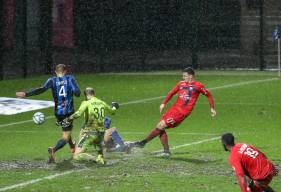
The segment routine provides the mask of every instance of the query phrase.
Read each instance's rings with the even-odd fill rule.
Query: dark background
[[[57,63],[69,64],[74,72],[109,72],[142,71],[181,69],[187,66],[192,66],[199,69],[249,69],[265,70],[277,67],[277,46],[272,41],[271,34],[277,24],[281,24],[281,4],[273,0],[264,1],[260,0],[127,0],[121,1],[113,0],[1,0],[1,23],[0,27],[1,39],[1,50],[0,79],[6,79],[52,73],[53,66]]]

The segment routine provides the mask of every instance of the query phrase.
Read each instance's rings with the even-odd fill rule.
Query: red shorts
[[[177,109],[175,108],[171,108],[162,116],[161,120],[164,120],[166,125],[170,128],[173,128],[179,125],[179,124],[188,116],[183,114]]]
[[[267,189],[274,176],[278,175],[277,174],[277,170],[274,168],[272,172],[272,173],[269,174],[265,179],[261,180],[256,180],[252,181],[254,182],[254,187],[253,191],[256,192],[262,192],[266,189]]]

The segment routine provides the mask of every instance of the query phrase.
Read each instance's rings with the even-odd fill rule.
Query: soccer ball
[[[41,112],[36,112],[33,116],[33,120],[35,124],[39,125],[43,123],[45,120],[45,115]]]

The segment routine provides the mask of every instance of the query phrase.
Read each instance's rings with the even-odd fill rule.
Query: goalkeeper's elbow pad
[[[116,102],[112,102],[111,104],[112,108],[114,108],[118,109],[119,108],[119,104]]]

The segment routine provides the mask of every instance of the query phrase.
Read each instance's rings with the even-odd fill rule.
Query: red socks
[[[146,138],[145,137],[146,142],[149,142],[150,141],[159,135],[161,135],[159,134],[163,131],[157,128],[154,128]]]

